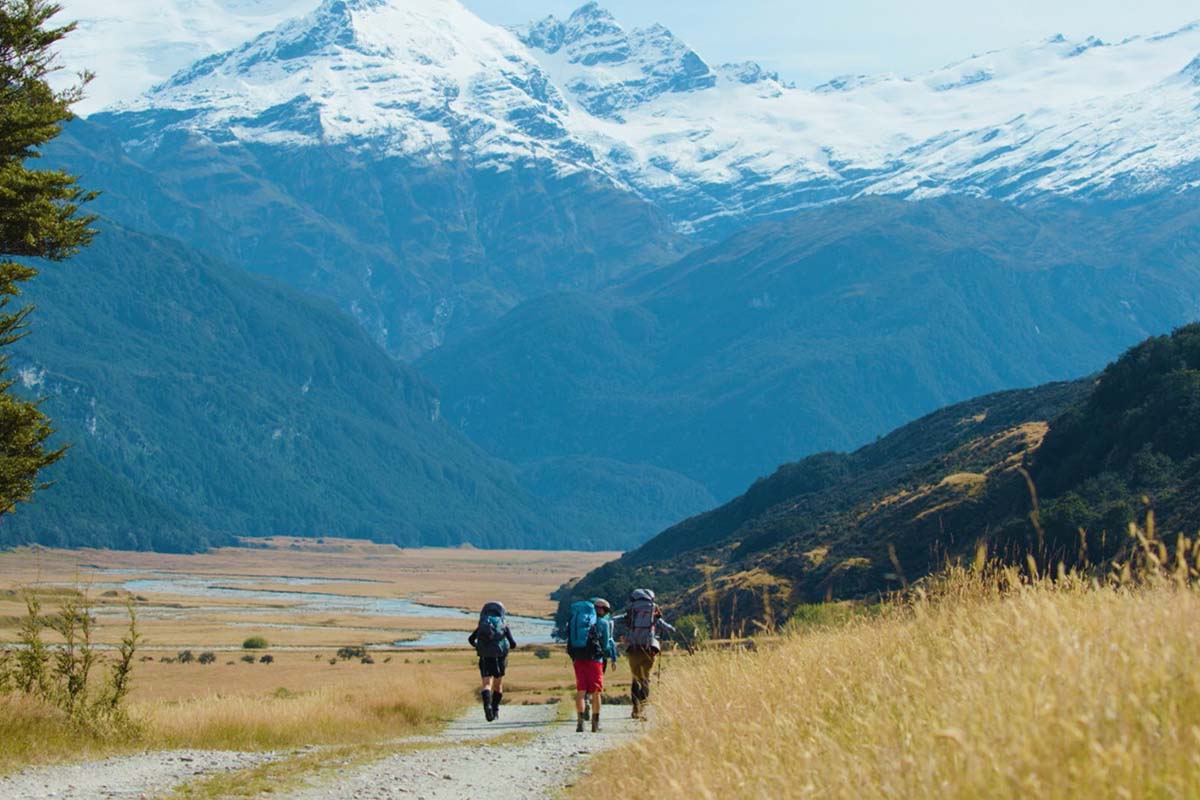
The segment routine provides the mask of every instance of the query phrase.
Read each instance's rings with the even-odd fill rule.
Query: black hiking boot
[[[503,696],[501,692],[494,692],[492,699],[492,712],[491,721],[499,720],[499,713],[501,701]]]
[[[492,692],[489,690],[483,690],[481,694],[486,721],[490,722],[494,720],[493,701]]]
[[[579,712],[577,716],[577,721],[576,732],[580,733],[584,732],[584,726],[585,720],[583,712]]]

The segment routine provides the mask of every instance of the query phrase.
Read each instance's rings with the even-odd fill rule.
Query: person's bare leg
[[[584,732],[584,724],[585,692],[577,690],[575,694],[575,704],[577,715],[577,725],[576,732]]]
[[[602,700],[600,691],[594,691],[591,696],[592,713],[591,724],[591,728],[592,732],[598,732],[600,728],[600,712]]]

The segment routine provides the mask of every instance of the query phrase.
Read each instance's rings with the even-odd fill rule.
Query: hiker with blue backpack
[[[488,723],[498,719],[503,689],[503,680],[506,670],[506,661],[509,650],[517,646],[506,620],[506,611],[502,603],[493,601],[485,604],[480,613],[478,626],[468,638],[468,643],[474,647],[479,658],[479,666],[482,682],[481,694],[485,717]]]
[[[575,702],[577,714],[576,732],[584,732],[586,699],[590,694],[591,712],[591,729],[593,733],[600,731],[600,714],[604,673],[611,663],[615,667],[617,653],[613,633],[610,604],[603,597],[573,602],[567,628],[567,651],[572,660],[576,681],[576,691]]]
[[[661,650],[660,635],[676,634],[676,629],[664,620],[653,591],[648,589],[636,589],[631,592],[624,617],[626,634],[623,640],[632,675],[631,695],[633,703],[632,718],[641,720],[649,699],[651,674],[656,660]]]

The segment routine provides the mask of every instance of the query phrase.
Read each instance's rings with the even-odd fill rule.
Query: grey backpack
[[[658,650],[659,646],[656,634],[658,611],[653,592],[647,589],[635,589],[630,595],[625,620],[628,631],[628,647],[649,650]]]

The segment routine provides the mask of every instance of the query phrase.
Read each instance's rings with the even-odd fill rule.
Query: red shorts
[[[576,687],[577,691],[596,693],[603,691],[603,663],[584,659],[572,661],[576,679]]]

